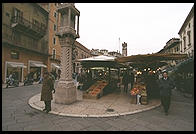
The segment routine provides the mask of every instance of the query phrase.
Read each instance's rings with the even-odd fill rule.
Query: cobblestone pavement
[[[41,91],[41,84],[37,85],[25,86],[14,88],[8,88],[2,89],[2,130],[5,131],[52,131],[194,131],[194,99],[188,98],[184,98],[182,94],[174,89],[172,99],[170,110],[168,116],[164,115],[162,107],[160,107],[147,111],[131,115],[121,116],[117,117],[97,118],[90,118],[68,117],[60,116],[51,114],[47,114],[43,112],[31,108],[28,104],[28,99]]]

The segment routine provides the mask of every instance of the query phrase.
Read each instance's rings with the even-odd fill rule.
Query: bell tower
[[[61,3],[63,4],[58,4],[57,11],[60,15],[60,25],[56,34],[58,37],[60,42],[61,48],[61,66],[60,64],[61,74],[60,79],[57,85],[55,96],[55,103],[68,104],[70,104],[76,101],[77,96],[76,91],[76,87],[72,78],[73,68],[73,61],[72,63],[73,55],[74,43],[77,38],[79,38],[79,19],[80,13],[75,7],[74,3]],[[77,23],[77,27],[76,25]]]
[[[122,56],[127,56],[127,43],[123,42],[125,43],[122,43]]]

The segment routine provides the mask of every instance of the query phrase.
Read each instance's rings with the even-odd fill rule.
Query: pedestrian
[[[134,81],[134,76],[133,72],[131,72],[130,77],[131,88],[130,91],[133,87]]]
[[[163,79],[162,77],[159,81],[160,95],[161,99],[161,103],[164,109],[165,115],[168,115],[168,111],[170,106],[171,98],[171,91],[174,87],[174,83],[168,76],[168,74],[165,70],[163,73]]]
[[[36,83],[37,77],[37,72],[34,72],[33,77],[33,78]]]
[[[54,86],[54,85],[53,81],[48,72],[46,71],[45,73],[44,71],[43,82],[41,94],[41,101],[44,101],[45,105],[45,109],[44,107],[43,111],[46,111],[47,114],[50,110],[51,112],[51,100],[53,99],[52,94],[52,90],[54,94],[55,91]]]
[[[127,93],[129,80],[129,76],[128,71],[126,71],[123,76],[122,83],[123,81],[124,88],[124,92]]]

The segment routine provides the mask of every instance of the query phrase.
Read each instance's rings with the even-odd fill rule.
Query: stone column
[[[72,63],[72,45],[74,42],[76,40],[71,37],[68,36],[66,37],[59,38],[59,39],[61,46],[61,76],[57,86],[57,89],[55,95],[55,102],[57,103],[66,104],[70,104],[76,101],[77,97],[76,96],[76,86],[74,85],[74,81],[72,79],[72,72],[73,68]]]
[[[68,26],[71,27],[71,10],[72,9],[68,8]]]
[[[65,20],[61,21],[61,24],[57,33],[55,34],[59,37],[59,41],[61,46],[61,66],[60,64],[61,70],[61,76],[56,88],[55,99],[55,103],[66,104],[70,104],[76,101],[77,100],[77,96],[76,87],[72,78],[73,68],[72,57],[73,45],[77,37],[75,28],[75,24],[73,28],[71,26],[72,21],[71,18],[72,11],[77,11],[77,10],[74,5],[75,4],[65,3],[64,3],[60,5],[59,6],[57,11],[61,14],[61,19],[68,19],[68,24]],[[73,14],[74,16],[79,14],[79,10],[76,14]],[[68,9],[68,13],[66,12]]]

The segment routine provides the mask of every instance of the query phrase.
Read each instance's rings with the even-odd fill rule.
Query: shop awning
[[[8,67],[14,67],[27,68],[23,63],[7,63]]]
[[[47,68],[47,66],[41,63],[31,63],[31,66],[36,67],[42,67]]]
[[[149,54],[141,55],[135,55],[124,57],[120,57],[115,59],[116,61],[121,63],[128,62],[150,62],[159,61],[174,60],[186,59],[188,57],[187,54],[181,54],[165,53],[163,54],[157,53],[153,54]]]
[[[82,59],[78,59],[78,61],[114,61],[116,57],[111,56],[107,56],[101,55],[100,56],[96,56],[88,58]]]
[[[51,64],[51,65],[58,69],[60,69],[60,66],[56,65],[58,64],[52,63]]]

